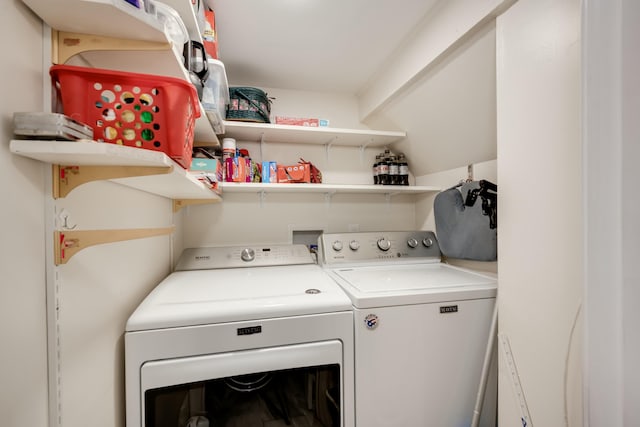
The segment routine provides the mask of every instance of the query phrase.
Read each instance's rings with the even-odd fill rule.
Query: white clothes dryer
[[[176,427],[233,426],[254,427],[292,425],[354,426],[353,351],[353,319],[351,301],[341,289],[317,264],[304,245],[275,245],[271,246],[186,249],[183,253],[175,270],[151,292],[128,319],[125,336],[126,427]]]
[[[472,419],[492,321],[498,281],[493,277],[454,267],[442,262],[436,236],[428,231],[329,233],[319,237],[319,255],[324,268],[348,294],[354,307],[355,336],[355,355],[356,425],[364,427],[414,427],[418,426],[451,427],[470,426]],[[497,364],[495,360],[482,411],[481,426],[495,426],[497,395]]]

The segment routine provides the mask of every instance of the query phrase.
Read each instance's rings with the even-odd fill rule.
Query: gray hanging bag
[[[495,261],[497,257],[497,186],[489,181],[483,180],[468,182],[441,192],[434,199],[434,212],[437,236],[442,254],[446,257],[482,261]]]

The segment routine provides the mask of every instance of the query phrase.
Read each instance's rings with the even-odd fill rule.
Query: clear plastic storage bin
[[[227,79],[224,64],[219,60],[208,58],[209,75],[203,88],[202,105],[210,122],[213,127],[216,134],[223,134],[225,130],[224,127],[224,119],[226,112],[226,107],[229,103],[229,92]]]

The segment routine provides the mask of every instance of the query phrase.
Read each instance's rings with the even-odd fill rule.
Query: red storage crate
[[[57,90],[61,101],[64,114],[92,127],[95,141],[119,144],[163,152],[183,167],[188,169],[191,162],[195,123],[196,118],[201,114],[196,90],[188,81],[170,77],[64,65],[53,65],[50,70],[53,84]]]

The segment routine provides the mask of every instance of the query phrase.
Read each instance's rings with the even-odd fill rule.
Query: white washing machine
[[[276,245],[272,246],[186,249],[183,253],[175,270],[152,291],[128,319],[125,336],[126,427],[225,427],[302,426],[354,426],[353,351],[353,318],[350,300],[338,285],[317,264],[304,245]]]
[[[490,332],[497,289],[496,278],[451,266],[441,262],[441,255],[435,235],[427,231],[407,232],[368,232],[323,234],[319,239],[320,258],[324,268],[349,295],[354,307],[355,337],[355,391],[356,425],[363,427],[462,427],[471,425],[481,377]],[[497,385],[496,362],[494,361],[482,408],[480,426],[496,426]]]

